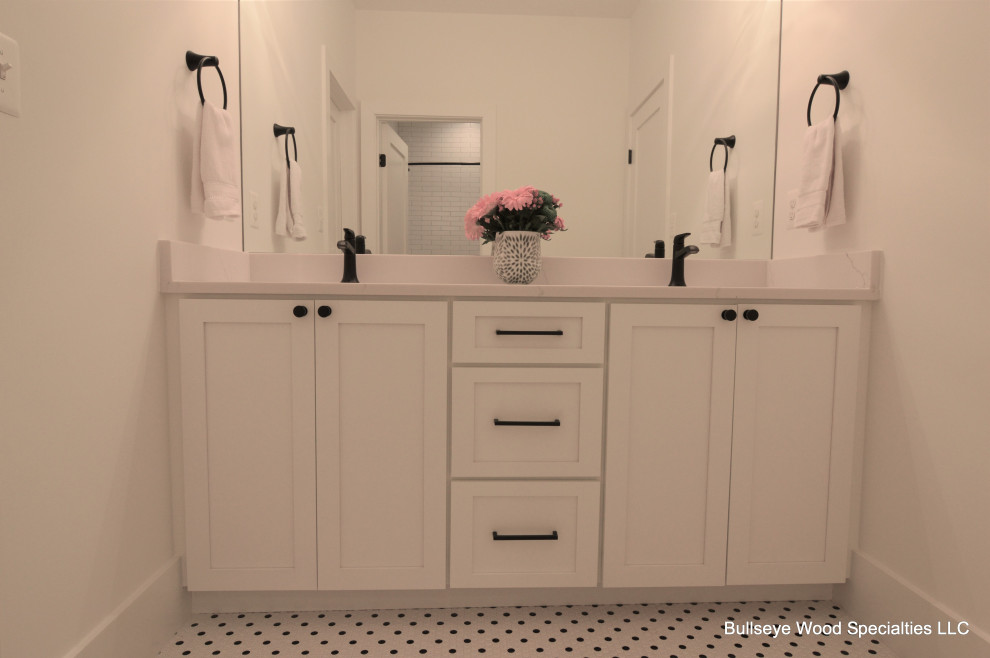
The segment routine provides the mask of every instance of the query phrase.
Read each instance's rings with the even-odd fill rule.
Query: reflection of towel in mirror
[[[290,236],[296,239],[301,240],[306,238],[306,232],[303,222],[301,183],[301,170],[297,162],[287,161],[287,165],[283,168],[280,183],[278,210],[275,223],[275,233],[282,236]]]
[[[802,160],[802,171],[793,227],[815,229],[843,224],[846,220],[844,201],[843,176],[841,150],[841,131],[838,121],[830,117],[825,120],[807,128],[805,133]]]
[[[194,134],[193,147],[191,198],[192,211],[215,219],[236,218],[241,216],[239,138],[231,114],[208,101],[201,106],[197,129]]]
[[[710,173],[707,186],[706,203],[706,214],[701,224],[698,239],[699,243],[715,247],[727,247],[731,245],[731,223],[730,202],[724,170],[719,169]]]

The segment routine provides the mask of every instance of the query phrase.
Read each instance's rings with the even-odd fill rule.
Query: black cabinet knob
[[[755,309],[748,309],[743,312],[743,316],[746,320],[750,321],[754,321],[758,319],[759,315],[758,311]]]
[[[326,305],[321,305],[318,309],[318,314],[321,318],[325,318],[329,317],[332,313],[332,308]]]
[[[303,305],[296,305],[293,310],[293,315],[298,318],[305,317],[308,313],[308,308]]]
[[[721,316],[723,320],[730,321],[735,321],[737,317],[737,312],[732,309],[722,310]]]

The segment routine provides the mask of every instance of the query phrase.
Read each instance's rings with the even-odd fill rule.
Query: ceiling
[[[354,0],[354,7],[359,10],[448,12],[455,13],[499,14],[615,18],[629,18],[640,0]]]

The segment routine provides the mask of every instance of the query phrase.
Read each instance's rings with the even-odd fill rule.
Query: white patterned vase
[[[513,284],[529,284],[538,276],[541,270],[541,234],[533,231],[505,231],[496,235],[492,252],[492,258],[493,268],[497,276],[506,283]]]

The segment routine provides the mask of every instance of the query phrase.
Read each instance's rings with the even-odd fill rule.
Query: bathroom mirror
[[[463,233],[462,214],[480,194],[532,184],[563,199],[561,212],[568,229],[542,245],[545,256],[644,256],[660,238],[669,246],[675,233],[691,232],[695,243],[706,214],[710,172],[723,167],[731,217],[731,246],[702,245],[698,257],[763,259],[771,256],[781,0],[240,0],[244,247],[245,251],[333,253],[343,225],[365,233],[376,254],[405,248],[419,240],[389,241],[386,226],[410,226],[383,219],[390,197],[378,156],[391,148],[383,129],[437,128],[418,132],[443,133],[434,122],[473,127],[481,142],[456,163],[478,192],[459,186],[454,200],[436,201],[448,231]],[[306,239],[278,235],[274,229],[286,156],[302,171],[301,209]],[[403,166],[417,180],[435,178],[445,165]],[[272,133],[274,123],[296,127],[295,145]],[[407,138],[409,165],[415,165],[419,140]],[[428,200],[439,193],[433,188],[409,193]],[[734,147],[715,146],[715,138],[735,137]]]

